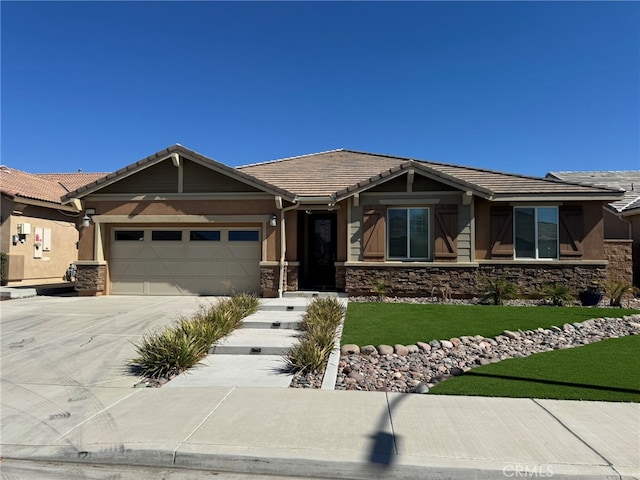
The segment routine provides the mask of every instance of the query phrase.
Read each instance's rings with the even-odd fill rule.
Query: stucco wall
[[[76,214],[30,205],[16,205],[11,201],[3,199],[2,244],[2,251],[9,255],[9,284],[26,283],[47,283],[62,282],[69,265],[77,260],[78,256],[77,244],[78,240],[78,231],[76,227]],[[51,233],[51,248],[47,251],[40,245],[41,258],[36,258],[35,239],[35,229],[48,229]],[[31,233],[24,237],[24,243],[19,242],[13,246],[12,236],[18,233],[18,224],[31,224]],[[3,214],[11,207],[11,212],[6,219]],[[22,211],[21,215],[13,214],[14,206],[16,211]]]

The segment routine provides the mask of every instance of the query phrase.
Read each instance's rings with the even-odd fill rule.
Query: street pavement
[[[42,465],[68,465],[69,473],[80,467],[91,468],[92,478],[129,478],[118,472],[139,468],[164,469],[187,480],[193,471],[207,479],[214,471],[242,474],[344,479],[423,479],[567,478],[576,479],[640,478],[640,404],[588,402],[292,389],[279,387],[223,385],[197,385],[154,388],[132,388],[140,381],[127,369],[127,360],[135,356],[135,344],[145,333],[160,328],[196,310],[199,304],[216,299],[187,297],[38,297],[0,302],[0,435],[2,479],[27,478],[21,465]]]

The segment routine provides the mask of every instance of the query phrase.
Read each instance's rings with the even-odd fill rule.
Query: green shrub
[[[143,376],[154,379],[172,377],[197,364],[208,352],[210,346],[231,333],[241,325],[244,317],[258,310],[260,303],[257,297],[245,293],[232,298],[223,300],[211,305],[200,305],[198,309],[192,316],[180,318],[175,326],[165,328],[161,333],[145,335],[140,344],[136,345],[137,357],[131,360],[130,365]]]
[[[300,342],[289,351],[286,360],[292,369],[297,372],[320,372],[324,369],[329,356],[333,348],[333,343],[330,347],[318,345],[312,338],[303,338]]]
[[[484,290],[482,295],[485,300],[490,302],[494,305],[502,305],[505,300],[515,298],[518,293],[518,287],[504,278],[502,277],[495,280],[485,279]]]
[[[145,377],[154,379],[165,378],[174,376],[198,363],[207,353],[208,349],[200,339],[189,334],[183,328],[170,328],[156,334],[145,335],[136,349],[139,356],[132,360],[132,364],[140,369]]]
[[[292,369],[297,372],[322,372],[335,345],[336,330],[340,323],[345,312],[344,307],[337,298],[317,298],[307,306],[307,310],[302,322],[302,328],[304,334],[300,342],[289,351],[285,359]]]
[[[636,291],[635,287],[624,282],[617,280],[613,280],[606,283],[605,288],[606,295],[609,297],[610,306],[614,306],[621,307],[622,300],[627,297],[632,295]]]
[[[574,299],[575,295],[574,291],[572,289],[561,283],[557,283],[549,283],[543,286],[541,293],[543,297],[550,300],[556,306],[563,306]]]

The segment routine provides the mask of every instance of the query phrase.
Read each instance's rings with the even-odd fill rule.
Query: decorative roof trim
[[[62,197],[63,203],[68,203],[74,198],[82,198],[97,191],[165,160],[175,153],[183,157],[244,183],[271,194],[281,196],[289,200],[296,196],[285,190],[230,167],[189,149],[179,144],[176,144],[129,165],[75,190]]]

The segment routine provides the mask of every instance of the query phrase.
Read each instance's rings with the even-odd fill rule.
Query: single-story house
[[[478,295],[486,278],[505,277],[533,294],[547,282],[560,282],[578,289],[607,276],[608,252],[604,240],[603,205],[623,199],[622,190],[420,160],[347,150],[337,150],[232,168],[177,144],[66,194],[62,201],[89,217],[80,231],[77,287],[80,294],[197,295],[255,291],[270,297],[294,290],[340,290],[352,295],[371,293],[382,287],[391,295],[430,295],[439,288],[460,296]]]
[[[633,270],[633,282],[636,286],[640,286],[640,170],[628,170],[626,171],[571,171],[549,172],[546,177],[588,185],[597,185],[612,188],[621,188],[625,191],[622,199],[607,204],[604,209],[604,234],[605,242],[612,243],[622,243],[626,240],[632,242],[632,258],[625,256],[626,249],[621,249],[614,261],[612,257],[608,260],[618,262]]]
[[[62,204],[60,197],[81,186],[105,175],[104,173],[33,174],[0,165],[0,251],[7,255],[7,281],[9,285],[61,282],[70,264],[78,259],[78,211],[71,206]]]

